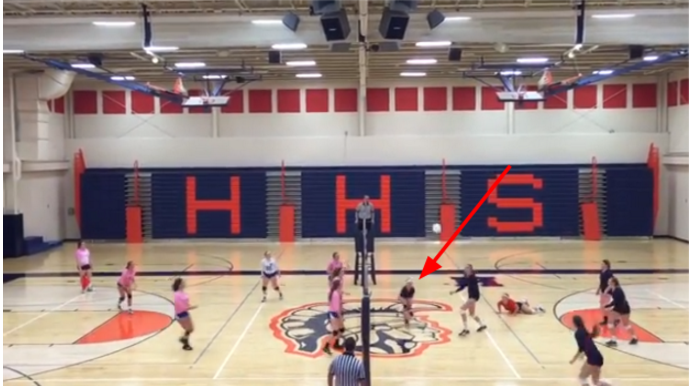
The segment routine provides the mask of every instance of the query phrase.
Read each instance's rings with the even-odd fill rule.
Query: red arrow
[[[458,228],[447,241],[440,251],[437,254],[433,260],[428,256],[420,276],[419,280],[443,267],[437,262],[458,236],[462,230],[473,216],[499,184],[511,168],[509,164],[501,174],[490,187],[486,193],[474,208],[463,221]]]

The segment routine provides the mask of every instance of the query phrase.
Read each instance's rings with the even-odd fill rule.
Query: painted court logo
[[[434,312],[452,312],[452,307],[444,303],[416,300],[414,308],[415,314],[410,326],[405,328],[401,314],[402,306],[390,299],[372,299],[371,304],[371,357],[393,358],[417,356],[433,345],[447,343],[452,332],[430,318]],[[330,334],[328,327],[328,304],[324,302],[308,304],[287,310],[272,318],[270,325],[275,337],[285,344],[287,353],[314,358],[322,355],[322,348]],[[346,336],[352,336],[361,342],[361,312],[360,301],[345,301],[345,325],[347,329]],[[361,352],[361,346],[357,346],[357,352]]]

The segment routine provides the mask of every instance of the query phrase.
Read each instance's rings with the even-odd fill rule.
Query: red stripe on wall
[[[155,114],[155,101],[154,96],[135,91],[130,92],[130,109],[132,114]]]
[[[222,95],[230,96],[230,100],[228,104],[221,107],[221,113],[238,114],[244,113],[244,90],[239,89],[235,90],[225,90]]]
[[[358,108],[358,104],[357,100],[358,96],[358,92],[357,89],[334,89],[334,112],[357,112]]]
[[[603,109],[623,109],[627,107],[627,92],[628,88],[626,84],[604,84],[603,87]]]
[[[503,110],[505,106],[503,102],[500,102],[497,98],[497,90],[492,87],[485,86],[481,88],[481,110]]]
[[[569,101],[569,93],[570,92],[566,91],[561,93],[553,95],[547,96],[543,104],[543,108],[549,110],[567,109]]]
[[[192,107],[187,109],[190,114],[208,114],[212,112],[212,108],[200,107]],[[205,96],[206,92],[202,90],[194,89],[188,91],[190,97],[191,96]]]
[[[406,112],[414,112],[418,111],[418,88],[414,87],[414,88],[394,88],[395,98],[395,111]]]
[[[596,108],[597,104],[597,86],[593,85],[583,86],[584,87],[575,88],[573,91],[573,109],[587,109]]]
[[[277,89],[277,113],[297,113],[301,112],[300,93],[300,89]]]
[[[646,84],[632,84],[632,108],[657,108],[657,85],[653,83],[648,83]]]
[[[524,102],[522,103],[515,103],[515,109],[518,110],[537,110],[538,108],[538,102]],[[533,86],[529,85],[531,86],[526,86],[526,91],[537,91],[538,87],[534,85]]]
[[[249,90],[249,113],[272,113],[272,90],[267,90]]]
[[[306,113],[327,113],[329,110],[329,89],[306,89],[305,99],[306,105]]]
[[[102,112],[107,115],[111,114],[118,115],[122,114],[126,114],[126,95],[125,91],[113,90],[103,90],[102,93]]]
[[[386,88],[367,88],[367,112],[388,112],[390,109],[390,89]]]
[[[689,79],[682,79],[679,84],[679,103],[680,105],[684,105],[689,104]]]
[[[424,87],[423,90],[424,103],[423,108],[424,111],[447,111],[448,107],[447,100],[447,88],[443,87]]]
[[[476,87],[452,87],[452,111],[475,111],[477,106],[476,99]]]
[[[58,114],[64,114],[65,110],[65,100],[63,96],[59,98],[52,101],[52,111]]]
[[[75,90],[73,93],[73,114],[98,114],[98,100],[97,91],[87,90]]]
[[[677,81],[673,81],[668,83],[667,92],[667,105],[670,107],[679,105],[678,104],[678,89],[679,89]]]

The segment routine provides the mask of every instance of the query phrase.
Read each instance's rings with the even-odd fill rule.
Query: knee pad
[[[340,331],[335,330],[337,331],[333,331],[332,334],[333,336],[337,336],[339,332]]]
[[[274,289],[276,291],[280,291],[280,287],[279,286],[275,286]]]
[[[262,289],[263,293],[264,292],[267,290],[267,286],[263,286]]]
[[[127,299],[131,301],[133,297],[132,294],[127,294]]]
[[[345,328],[340,328],[339,331],[339,333],[344,334],[345,330]]]
[[[124,296],[120,296],[119,299],[119,301],[120,303],[124,301],[125,297]]]

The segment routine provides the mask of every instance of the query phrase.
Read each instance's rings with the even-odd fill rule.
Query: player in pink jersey
[[[92,268],[90,260],[90,251],[86,246],[83,240],[79,240],[77,245],[77,249],[75,255],[77,265],[77,269],[79,273],[82,292],[91,292],[93,289],[91,283],[92,272]]]
[[[179,340],[183,345],[183,349],[188,351],[193,349],[192,348],[189,343],[189,337],[194,330],[194,326],[189,311],[198,307],[194,306],[191,306],[189,300],[189,296],[184,292],[185,284],[182,278],[176,278],[172,286],[174,293],[174,308],[177,320],[184,330],[184,335]]]
[[[328,313],[330,321],[332,336],[329,342],[327,342],[323,349],[327,354],[331,354],[331,346],[336,349],[341,347],[339,340],[344,334],[345,329],[344,326],[343,301],[343,297],[340,279],[337,278],[332,281],[328,297],[329,303],[329,311]]]
[[[328,277],[329,285],[332,283],[333,279],[337,277],[341,280],[343,279],[345,268],[345,264],[341,260],[340,256],[338,252],[334,252],[332,255],[332,259],[328,265],[326,270]],[[335,276],[334,274],[337,269],[337,273]]]
[[[119,294],[118,309],[122,310],[121,304],[124,300],[126,295],[127,299],[128,311],[131,315],[133,313],[132,306],[132,292],[135,285],[135,267],[133,262],[129,261],[126,266],[122,272],[120,277],[117,282],[117,287]]]

